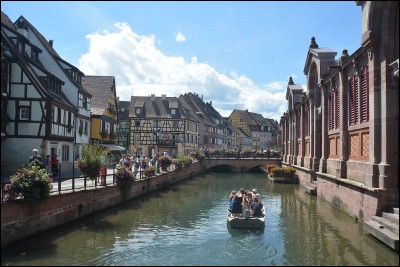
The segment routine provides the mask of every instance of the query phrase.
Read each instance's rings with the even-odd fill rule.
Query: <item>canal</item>
[[[268,183],[265,173],[218,173],[203,174],[166,189],[125,203],[90,216],[2,248],[1,255],[1,266],[22,265],[40,266],[49,265],[231,265],[255,266],[266,265],[354,265],[399,266],[399,255],[369,235],[364,234],[362,224],[319,197],[310,195],[300,185]],[[227,224],[226,211],[230,190],[242,188],[250,189],[257,188],[266,207],[266,229],[258,230],[231,229]]]

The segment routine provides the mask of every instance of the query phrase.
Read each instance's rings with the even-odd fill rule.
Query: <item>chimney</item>
[[[155,101],[155,94],[151,94],[151,101]]]
[[[166,94],[162,94],[161,96],[162,100],[166,100]]]
[[[53,49],[53,41],[55,41],[50,39],[48,42],[51,48],[52,47]]]

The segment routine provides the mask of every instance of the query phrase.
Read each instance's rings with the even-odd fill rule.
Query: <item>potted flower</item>
[[[134,177],[132,172],[124,165],[118,165],[116,168],[115,176],[116,182],[116,184],[119,188],[124,190],[130,187],[130,186],[134,180]]]
[[[18,171],[10,177],[10,184],[6,184],[4,190],[4,198],[6,201],[19,200],[25,204],[35,204],[39,202],[48,198],[53,187],[52,180],[49,176],[45,169],[40,168],[39,166],[34,165],[32,166],[28,166]]]
[[[87,177],[93,181],[93,180],[97,178],[100,172],[100,170],[103,154],[103,149],[100,144],[96,143],[91,143],[93,144],[82,144],[82,158],[77,161],[77,163],[79,170],[83,173],[85,177]]]
[[[117,138],[117,133],[115,132],[111,132],[109,135],[110,139],[114,139],[113,140]]]
[[[100,133],[100,134],[103,139],[108,138],[109,135],[106,129],[103,129]]]
[[[154,166],[146,168],[143,171],[143,172],[145,176],[145,178],[149,178],[155,175],[156,169],[156,167]]]
[[[162,171],[167,171],[167,168],[171,165],[172,161],[172,158],[169,156],[161,156],[159,159],[160,164]]]

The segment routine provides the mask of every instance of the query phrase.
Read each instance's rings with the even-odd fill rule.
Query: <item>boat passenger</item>
[[[232,212],[234,204],[234,198],[237,192],[236,190],[232,190],[230,195],[229,198],[229,212]]]
[[[232,214],[235,216],[240,216],[242,213],[242,204],[244,201],[244,190],[242,187],[236,194],[234,198],[233,199],[234,201],[233,205]]]
[[[259,202],[258,198],[256,197],[252,203],[250,212],[251,216],[256,217],[261,217],[263,216],[262,211],[262,206],[263,204]]]

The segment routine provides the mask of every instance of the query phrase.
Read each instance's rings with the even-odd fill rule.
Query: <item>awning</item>
[[[120,146],[118,146],[114,144],[102,144],[102,146],[103,146],[110,149],[112,151],[125,151],[125,148]]]

